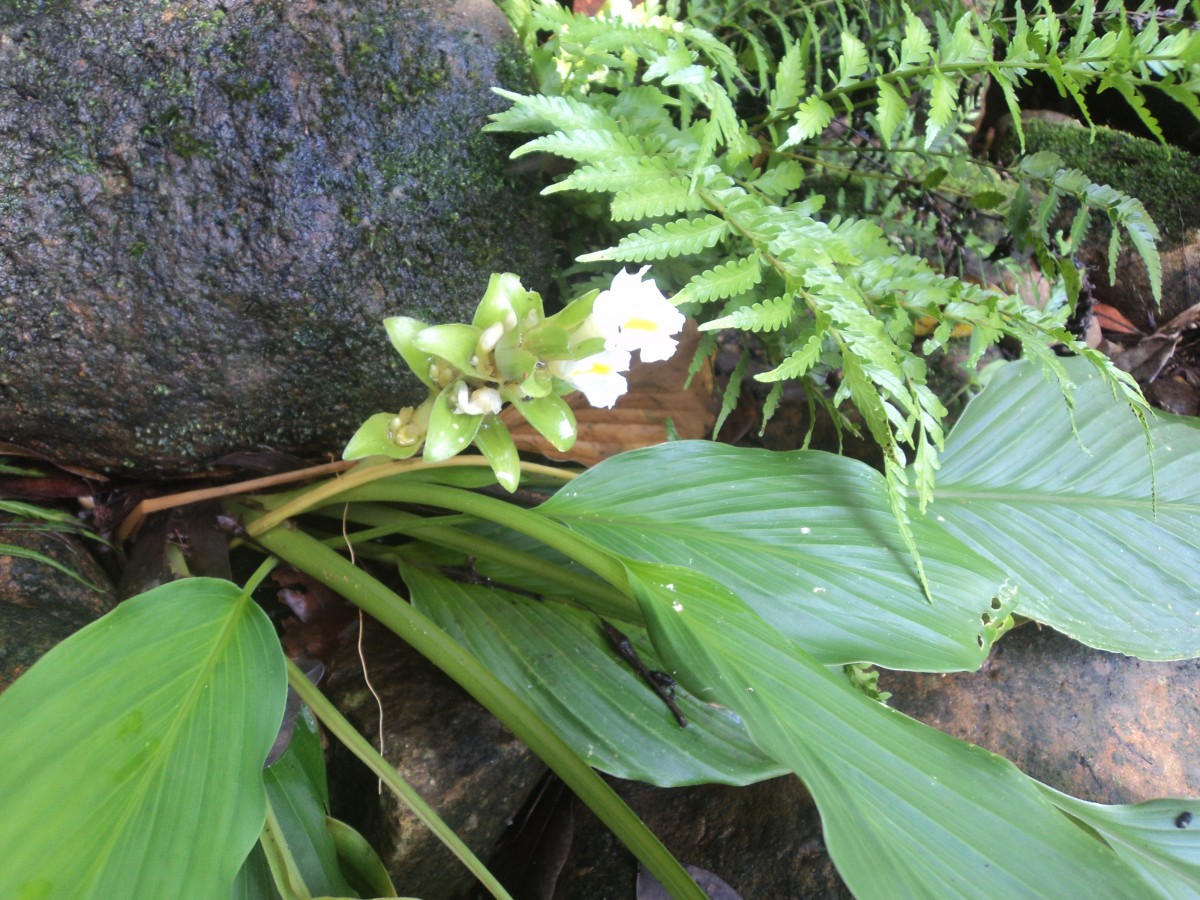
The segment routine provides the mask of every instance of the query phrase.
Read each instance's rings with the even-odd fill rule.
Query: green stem
[[[705,900],[705,895],[678,862],[617,795],[523,700],[435,624],[388,588],[298,529],[285,527],[258,534],[257,541],[269,551],[354,602],[445,672],[518,736],[572,789],[658,879],[672,897],[682,900]],[[255,529],[256,511],[242,507],[248,530]],[[415,502],[437,502],[450,499],[436,491]],[[423,491],[431,491],[435,486],[423,485]]]
[[[502,900],[513,899],[483,863],[445,822],[354,727],[292,661],[287,660],[288,683],[311,709],[324,726],[389,787],[392,791],[475,876],[493,896]]]
[[[620,591],[543,557],[514,549],[496,541],[431,522],[423,517],[391,508],[375,507],[365,504],[356,504],[349,512],[349,519],[366,524],[378,524],[375,528],[329,539],[324,542],[335,549],[348,541],[358,549],[361,542],[396,533],[402,534],[458,551],[477,559],[487,560],[557,584],[571,600],[601,616],[619,618],[629,622],[642,623],[643,618],[635,602]],[[396,555],[398,548],[385,548],[389,554]],[[389,558],[376,553],[372,558]]]
[[[267,557],[244,583],[243,588],[243,595],[249,598],[258,587],[271,573],[278,566],[279,562],[275,557]]]
[[[337,496],[353,487],[357,487],[408,472],[445,468],[465,467],[490,468],[490,462],[481,456],[460,454],[449,460],[437,463],[428,463],[421,459],[379,461],[378,457],[366,460],[338,477],[306,488],[295,494],[274,495],[268,499],[272,501],[271,511],[255,525],[259,531],[264,531],[287,519],[329,502],[329,498]],[[564,481],[571,481],[578,473],[544,465],[522,462],[521,471]],[[286,498],[279,506],[280,498]]]
[[[352,502],[393,502],[434,506],[468,514],[480,519],[493,522],[533,538],[567,556],[593,572],[623,593],[630,589],[623,565],[609,554],[596,548],[591,542],[575,535],[561,525],[534,511],[524,509],[507,502],[458,488],[401,479],[395,479],[384,483],[365,484],[339,493],[330,492],[321,487],[319,501],[321,505]],[[282,507],[262,516],[257,522],[247,525],[247,533],[256,538],[282,520],[279,515]],[[285,506],[298,511],[308,511],[312,506],[293,501]]]

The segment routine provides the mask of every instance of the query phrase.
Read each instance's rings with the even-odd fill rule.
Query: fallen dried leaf
[[[1094,307],[1095,318],[1103,330],[1111,333],[1124,334],[1141,334],[1140,330],[1123,314],[1113,306],[1105,303],[1097,302]]]
[[[499,417],[510,430],[518,449],[536,453],[555,460],[569,461],[589,466],[624,451],[657,444],[668,440],[666,421],[670,420],[681,439],[698,439],[706,437],[716,419],[710,405],[713,381],[711,367],[706,363],[687,390],[683,390],[688,368],[699,342],[699,333],[694,323],[689,323],[671,360],[635,366],[628,375],[629,389],[613,409],[597,409],[588,405],[582,394],[572,393],[565,398],[575,414],[578,426],[578,440],[568,452],[557,451],[510,406]]]

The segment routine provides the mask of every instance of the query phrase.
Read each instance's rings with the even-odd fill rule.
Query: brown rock
[[[502,725],[433,666],[380,626],[368,621],[363,644],[368,674],[383,708],[384,756],[479,857],[485,858],[546,769],[542,763]],[[357,827],[380,853],[399,892],[429,900],[459,896],[473,885],[474,877],[417,819],[386,790],[380,796],[375,777],[340,747],[331,761],[329,775],[334,815]],[[378,747],[379,709],[363,678],[353,644],[335,660],[332,677],[324,688],[343,713]]]
[[[979,672],[944,675],[888,672],[880,676],[880,688],[894,692],[890,705],[930,725],[1010,759],[1027,774],[1056,789],[1093,802],[1130,803],[1166,796],[1188,797],[1200,795],[1200,661],[1148,662],[1087,647],[1051,630],[1028,624],[1003,638]]]
[[[491,86],[527,87],[526,63],[501,12],[487,0],[361,0],[317,3],[288,0],[6,0],[0,8],[0,433],[8,442],[98,471],[173,474],[193,472],[236,450],[272,449],[311,456],[337,452],[367,416],[424,398],[424,391],[388,344],[380,320],[399,313],[434,322],[469,319],[493,271],[516,271],[533,287],[545,282],[550,243],[539,229],[535,185],[509,177],[506,145],[479,128],[506,103]]]
[[[618,792],[681,862],[712,872],[747,900],[762,898],[850,898],[824,847],[818,814],[810,796],[797,779],[789,776],[741,788],[717,785],[664,789],[637,783],[612,780]],[[638,867],[633,857],[595,817],[578,804],[571,852],[553,894],[556,900],[631,900],[635,895]]]

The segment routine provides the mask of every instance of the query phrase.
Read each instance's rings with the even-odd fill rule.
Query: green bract
[[[510,273],[492,275],[487,289],[476,311],[472,323],[476,328],[485,329],[496,323],[506,324],[510,329],[519,323],[536,324],[544,318],[542,300],[538,293],[525,290],[517,276]]]
[[[506,427],[496,417],[505,401],[512,404],[559,451],[570,449],[576,438],[574,414],[559,395],[575,388],[583,391],[592,404],[610,406],[628,387],[622,374],[630,365],[630,354],[618,345],[631,343],[631,329],[655,328],[651,360],[669,356],[677,343],[670,337],[682,327],[682,319],[652,281],[643,282],[645,269],[636,276],[618,272],[608,292],[589,291],[547,320],[539,294],[525,290],[515,274],[494,274],[470,324],[431,325],[406,317],[390,317],[384,323],[392,343],[431,393],[421,405],[372,416],[352,437],[343,454],[347,460],[375,456],[406,460],[422,449],[428,462],[445,462],[475,443],[493,468],[500,484],[512,492],[518,486],[520,467],[516,448]],[[666,308],[667,315],[647,312],[647,300]],[[602,323],[594,307],[599,297],[605,317]]]

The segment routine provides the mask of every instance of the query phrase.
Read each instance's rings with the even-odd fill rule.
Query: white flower
[[[485,387],[479,388],[470,393],[465,382],[460,381],[457,387],[456,412],[467,415],[484,415],[498,413],[502,406],[502,399],[500,394],[496,389]]]
[[[685,318],[659,290],[653,280],[643,281],[642,276],[649,270],[647,265],[634,275],[623,270],[616,275],[609,290],[601,292],[595,299],[592,315],[596,327],[605,338],[609,348],[619,348],[630,352],[639,351],[643,363],[669,359],[675,352],[677,342],[673,336],[683,328]]]
[[[627,381],[621,373],[628,370],[631,360],[629,352],[613,348],[580,360],[555,360],[548,363],[550,372],[584,394],[589,404],[594,407],[610,408],[614,406],[618,398],[627,391]]]

